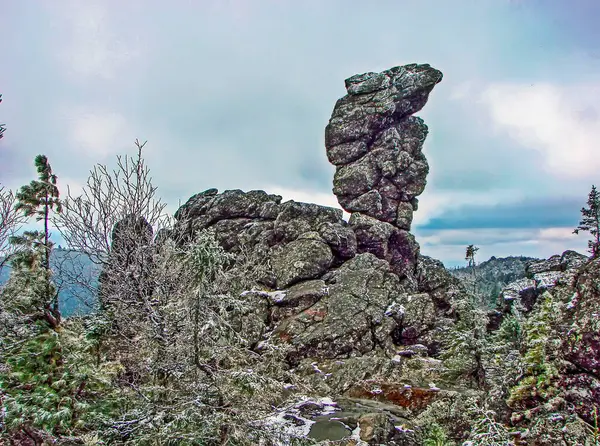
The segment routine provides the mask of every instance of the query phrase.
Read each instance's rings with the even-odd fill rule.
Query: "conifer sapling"
[[[43,255],[41,265],[47,275],[47,283],[44,297],[47,303],[52,302],[52,309],[55,316],[59,318],[58,309],[58,297],[53,295],[50,279],[50,254],[52,247],[52,243],[50,239],[49,221],[51,211],[61,213],[61,206],[57,184],[57,176],[52,173],[52,169],[45,155],[38,155],[35,159],[35,164],[38,174],[38,180],[31,181],[29,185],[22,186],[16,195],[17,200],[16,209],[23,212],[25,217],[35,216],[37,222],[43,221],[44,225],[44,230],[41,234],[39,231],[31,232],[30,235],[36,235],[38,240],[35,244],[40,245],[43,251]],[[22,237],[14,237],[12,241],[16,244],[23,242]]]
[[[473,277],[474,287],[474,292],[476,292],[476,271],[475,269],[476,265],[475,256],[479,248],[472,244],[467,246],[466,251],[465,260],[469,261],[468,262],[468,266],[471,268]]]
[[[577,228],[572,232],[579,235],[579,231],[585,231],[591,233],[592,239],[588,241],[589,251],[594,259],[600,255],[600,194],[593,184],[588,197],[587,205],[590,207],[581,209],[582,218]]]
[[[6,129],[4,124],[0,124],[0,138],[1,140]],[[2,101],[2,96],[0,93],[0,104]]]

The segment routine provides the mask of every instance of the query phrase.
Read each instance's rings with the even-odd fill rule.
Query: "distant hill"
[[[58,248],[52,251],[50,262],[56,284],[59,289],[59,305],[61,313],[65,317],[73,315],[89,313],[94,308],[96,300],[93,289],[97,284],[97,280],[99,273],[99,268],[85,255],[80,252]],[[0,269],[0,286],[6,282],[10,275],[10,266]]]
[[[482,294],[493,304],[504,286],[514,281],[525,277],[525,268],[529,262],[539,260],[537,258],[521,256],[513,256],[501,258],[493,257],[475,266],[475,273],[477,280],[477,291]],[[458,278],[466,284],[468,288],[473,289],[473,272],[471,268],[467,267],[462,267],[448,270],[451,274]]]

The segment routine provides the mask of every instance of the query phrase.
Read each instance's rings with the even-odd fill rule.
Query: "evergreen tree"
[[[61,411],[57,404],[63,396],[56,388],[62,381],[62,358],[58,330],[60,320],[49,306],[46,293],[54,291],[46,270],[43,266],[46,250],[37,231],[30,231],[12,238],[11,242],[20,246],[11,261],[12,270],[10,278],[0,295],[0,312],[2,328],[0,330],[0,352],[2,367],[0,367],[0,390],[3,396],[5,434],[18,436],[23,435],[35,444],[41,444],[42,438],[37,429],[52,430],[64,421],[65,412]]]
[[[40,244],[30,243],[28,249],[21,249],[11,262],[12,269],[9,281],[0,291],[0,398],[3,409],[0,413],[0,445],[5,439],[10,444],[56,444],[56,440],[73,434],[77,430],[87,430],[98,423],[106,413],[111,413],[114,400],[108,386],[112,377],[105,364],[94,363],[93,340],[89,340],[85,329],[77,320],[63,323],[52,317],[43,298],[48,282],[42,263],[45,248]],[[25,232],[23,239],[31,241],[37,238]]]
[[[476,293],[476,289],[477,285],[476,280],[476,268],[475,270],[476,265],[475,256],[479,248],[472,244],[467,246],[465,258],[468,262],[468,267],[470,267],[472,272],[473,278],[473,292]]]
[[[35,158],[39,179],[22,188],[16,195],[17,203],[15,207],[27,217],[36,216],[37,221],[44,221],[44,231],[27,231],[9,238],[11,245],[18,248],[10,258],[11,274],[7,283],[0,290],[0,400],[2,407],[0,414],[0,445],[6,439],[12,444],[55,444],[56,439],[71,435],[77,429],[87,429],[106,413],[111,411],[110,389],[105,389],[107,380],[103,365],[95,364],[92,345],[85,336],[85,330],[76,323],[62,323],[58,309],[57,291],[52,281],[49,258],[52,247],[49,229],[49,217],[52,210],[61,212],[56,179],[45,156],[41,155]]]
[[[22,186],[16,195],[17,200],[16,209],[22,211],[26,217],[35,216],[36,221],[43,221],[44,227],[44,232],[35,231],[29,233],[29,239],[25,240],[21,237],[13,237],[13,244],[30,243],[39,244],[43,249],[43,256],[41,260],[41,267],[45,270],[47,278],[44,295],[46,302],[51,303],[53,311],[56,317],[60,317],[58,310],[58,296],[52,290],[50,275],[50,255],[52,247],[50,236],[49,224],[51,211],[61,213],[61,206],[57,184],[57,176],[52,173],[52,169],[45,155],[38,155],[35,159],[35,164],[38,174],[38,180],[34,180],[28,185]]]
[[[0,138],[1,140],[6,129],[4,124],[0,124]],[[2,101],[2,96],[0,93],[0,104]]]
[[[465,260],[469,261],[468,262],[468,266],[474,268],[476,264],[475,260],[475,256],[479,248],[472,244],[467,246]]]
[[[588,241],[588,248],[594,259],[600,255],[600,194],[593,184],[588,197],[587,205],[590,207],[581,209],[582,218],[577,228],[572,232],[579,235],[579,231],[586,231],[590,233],[593,239]]]

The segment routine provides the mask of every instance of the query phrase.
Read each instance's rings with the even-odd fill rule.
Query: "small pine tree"
[[[600,194],[593,184],[588,197],[587,205],[590,207],[581,209],[582,218],[577,228],[572,232],[579,235],[579,231],[585,231],[590,233],[593,239],[588,241],[588,248],[594,259],[600,255]]]
[[[0,294],[0,312],[5,318],[0,335],[0,355],[1,359],[0,376],[0,392],[4,397],[3,405],[5,410],[3,414],[5,431],[0,430],[0,444],[2,435],[18,432],[33,440],[35,444],[41,444],[37,429],[51,431],[65,423],[68,414],[63,410],[67,405],[58,403],[65,396],[57,392],[57,386],[63,382],[62,371],[62,357],[58,329],[60,321],[49,307],[45,295],[49,289],[53,291],[47,272],[42,266],[45,252],[40,233],[36,231],[31,231],[12,238],[12,242],[19,245],[19,250],[11,261],[11,275],[8,282]]]
[[[49,219],[50,211],[60,212],[61,208],[56,178],[45,156],[40,155],[35,158],[39,179],[21,188],[16,195],[17,203],[15,207],[27,217],[36,216],[37,221],[44,221],[44,231],[27,231],[9,238],[11,245],[18,248],[11,258],[11,274],[7,283],[0,290],[0,399],[3,407],[0,413],[0,445],[7,439],[11,445],[15,437],[18,444],[54,444],[57,438],[70,435],[77,429],[86,428],[105,412],[110,413],[112,401],[104,390],[105,374],[93,355],[93,350],[87,351],[90,343],[83,339],[84,329],[72,331],[62,323],[58,309],[58,293],[52,282],[49,258],[53,244],[50,240]]]
[[[474,268],[476,264],[475,260],[475,256],[479,248],[472,244],[467,246],[465,260],[469,261],[468,262],[468,266]]]
[[[479,248],[472,244],[467,246],[465,258],[468,262],[468,267],[470,267],[472,272],[473,278],[473,288],[474,286],[473,292],[476,293],[477,284],[476,277],[476,268],[475,270],[476,265],[475,256]]]
[[[518,334],[522,339],[523,376],[516,385],[510,389],[510,395],[506,403],[513,409],[527,409],[533,403],[537,401],[546,401],[553,397],[557,391],[555,382],[559,375],[555,364],[550,358],[560,344],[560,340],[553,331],[552,322],[555,314],[560,311],[558,303],[550,292],[546,292],[540,297],[539,310],[524,321],[522,328],[523,332]]]
[[[1,140],[6,129],[4,124],[0,124],[0,138]],[[2,101],[2,94],[0,94],[0,104]]]
[[[61,213],[61,206],[57,184],[57,176],[52,173],[52,169],[45,155],[38,155],[35,159],[35,164],[38,174],[38,180],[34,180],[28,185],[22,186],[16,195],[17,200],[16,209],[22,211],[27,218],[35,215],[37,221],[43,221],[44,225],[44,229],[43,233],[36,233],[43,249],[43,254],[41,266],[46,272],[48,278],[44,297],[48,303],[52,302],[52,309],[56,316],[59,316],[58,311],[58,297],[53,292],[50,280],[50,256],[52,245],[50,238],[49,224],[51,211]],[[12,240],[16,245],[22,241],[20,237],[16,237]]]

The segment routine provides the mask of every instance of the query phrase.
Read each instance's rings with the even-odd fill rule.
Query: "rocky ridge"
[[[394,353],[395,345],[425,343],[432,353],[437,349],[434,332],[447,305],[436,305],[445,299],[444,291],[452,281],[441,264],[419,255],[419,245],[409,230],[418,195],[424,190],[428,166],[422,148],[428,130],[422,120],[412,115],[424,106],[432,89],[442,79],[442,73],[428,66],[413,64],[384,71],[354,76],[346,80],[347,95],[337,102],[325,133],[328,159],[337,167],[333,189],[342,207],[351,214],[349,221],[344,221],[341,209],[291,201],[282,203],[282,197],[261,191],[230,190],[220,193],[214,188],[191,197],[176,213],[177,230],[192,235],[195,231],[212,228],[226,250],[236,253],[249,251],[269,267],[260,283],[269,291],[278,291],[277,299],[265,299],[271,311],[264,322],[263,335],[269,332],[297,347],[290,357],[292,364],[307,357],[336,358],[363,355],[376,349]],[[264,290],[259,290],[247,298],[264,297]]]
[[[451,330],[463,337],[461,348],[468,353],[487,350],[486,345],[512,316],[532,325],[564,308],[565,316],[542,322],[553,330],[549,345],[556,347],[548,356],[552,394],[556,400],[536,392],[536,364],[510,385],[508,402],[496,401],[500,411],[517,430],[514,439],[533,435],[527,421],[549,411],[548,419],[557,420],[558,407],[574,407],[579,416],[590,421],[589,404],[598,404],[597,327],[595,294],[598,268],[587,267],[585,256],[569,251],[546,260],[517,259],[504,275],[491,268],[490,278],[499,289],[497,308],[486,315],[465,307],[466,286],[446,270],[441,262],[422,255],[410,229],[419,194],[425,189],[428,166],[422,150],[428,129],[414,114],[425,105],[429,94],[443,75],[428,65],[413,64],[376,73],[367,73],[346,79],[347,95],[337,101],[325,133],[327,157],[337,167],[332,188],[342,208],[351,214],[347,223],[340,209],[287,200],[263,191],[207,190],[193,196],[177,211],[174,233],[191,239],[197,231],[211,229],[225,250],[262,266],[255,287],[241,294],[249,309],[232,317],[232,324],[248,347],[259,353],[276,345],[285,346],[287,363],[297,378],[321,397],[303,396],[293,384],[288,388],[299,400],[275,413],[266,423],[283,431],[282,445],[299,436],[326,444],[349,445],[423,445],[423,426],[443,422],[454,440],[467,438],[471,420],[454,420],[485,395],[465,381],[447,379],[447,365],[439,355],[444,338]],[[543,342],[527,340],[530,344],[508,352],[499,365],[493,365],[497,352],[489,359],[492,366],[511,374],[522,365],[503,369],[508,360],[525,361]],[[467,318],[487,320],[487,333],[473,343],[477,322]],[[571,324],[575,336],[561,337]]]
[[[482,296],[486,303],[491,307],[495,306],[497,298],[504,287],[515,281],[526,277],[526,268],[529,262],[541,260],[535,258],[520,256],[514,256],[499,258],[493,256],[490,259],[477,264],[474,269],[468,266],[457,268],[449,269],[450,273],[459,279],[470,290],[476,289]]]
[[[570,284],[577,271],[588,261],[588,257],[571,250],[567,250],[561,255],[555,255],[547,259],[529,261],[526,265],[524,273],[524,277],[518,279],[505,286],[500,292],[498,304],[503,312],[509,311],[511,306],[517,303],[521,310],[527,313],[531,311],[538,299],[544,292],[549,290],[560,284]]]
[[[522,372],[511,391],[507,403],[511,411],[511,424],[516,428],[524,428],[522,440],[526,444],[581,444],[582,432],[593,432],[597,422],[597,409],[600,405],[600,339],[599,335],[600,285],[600,261],[570,250],[545,260],[532,261],[526,267],[526,277],[511,283],[502,290],[497,307],[505,318],[517,319],[525,329],[526,336],[522,341]],[[544,440],[536,440],[536,435]],[[580,437],[576,438],[578,429]]]
[[[177,211],[175,232],[191,237],[198,230],[211,229],[227,251],[252,257],[266,268],[255,289],[246,291],[243,296],[256,309],[239,319],[239,331],[257,352],[269,343],[283,343],[289,348],[288,363],[325,395],[344,395],[354,398],[376,400],[380,398],[377,388],[386,387],[386,394],[397,396],[395,404],[414,411],[439,397],[439,390],[431,382],[440,376],[440,361],[434,358],[439,350],[441,332],[453,322],[452,296],[461,287],[439,261],[420,255],[418,243],[409,231],[418,203],[417,197],[425,188],[428,165],[422,150],[428,130],[422,119],[412,116],[426,104],[429,93],[442,78],[442,73],[427,65],[412,64],[378,73],[367,73],[346,79],[347,95],[337,102],[324,134],[328,159],[336,166],[333,190],[342,208],[350,213],[349,222],[344,221],[341,209],[291,201],[283,202],[281,197],[257,190],[249,191],[209,189],[193,196]],[[384,418],[394,432],[388,413]]]

